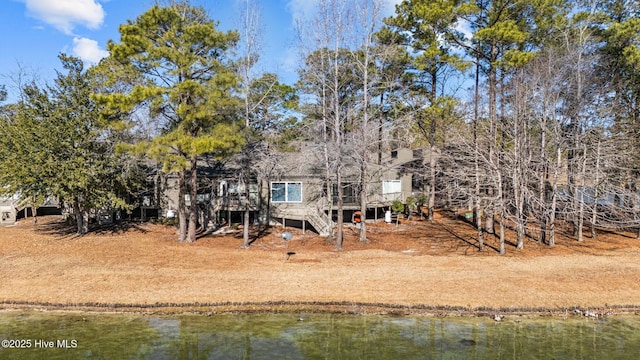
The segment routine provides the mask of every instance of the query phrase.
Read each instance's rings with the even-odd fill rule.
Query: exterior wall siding
[[[4,225],[16,223],[16,210],[13,205],[0,205],[0,224]]]
[[[327,214],[329,209],[335,210],[335,204],[329,203],[335,199],[327,199],[327,192],[322,178],[317,169],[312,169],[309,160],[314,156],[301,153],[283,154],[284,167],[290,166],[290,170],[253,186],[259,190],[250,196],[250,211],[260,213],[260,220],[264,222],[274,218],[279,221],[284,213],[297,220],[304,219],[310,213]],[[402,169],[409,162],[423,161],[421,150],[399,149],[384,155],[383,165],[372,165],[368,187],[368,203],[370,208],[382,208],[390,206],[393,200],[405,201],[412,193],[412,175]],[[200,206],[209,210],[209,219],[215,219],[223,212],[227,217],[229,212],[244,212],[244,200],[240,194],[230,193],[229,189],[235,181],[236,171],[232,162],[228,162],[229,168],[207,168],[203,160],[203,183],[207,183],[211,195],[205,204]],[[175,213],[178,208],[178,179],[176,175],[167,177],[162,199],[160,215],[165,217],[171,209]],[[343,207],[345,211],[360,210],[360,198],[355,190],[348,194]],[[383,195],[383,183],[386,180],[400,181],[400,191],[391,198]],[[344,182],[357,188],[358,182],[357,177],[347,169]],[[272,200],[272,187],[277,184],[279,201]],[[293,184],[290,195],[283,195],[283,191],[287,191],[287,184]],[[301,184],[300,196],[295,194],[297,184]],[[223,191],[222,182],[226,182],[227,189]],[[289,196],[293,196],[295,201],[290,201]]]

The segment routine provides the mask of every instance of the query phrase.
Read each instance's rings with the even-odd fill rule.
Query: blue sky
[[[15,78],[22,68],[27,75],[34,75],[42,81],[50,81],[55,75],[55,69],[61,69],[57,55],[61,52],[80,57],[88,64],[94,63],[106,55],[105,47],[109,38],[119,42],[118,26],[129,19],[133,20],[147,9],[153,5],[153,0],[0,0],[0,84],[6,84],[10,94],[9,102],[15,98],[15,91],[11,77]],[[294,42],[294,19],[309,13],[316,0],[256,0],[261,10],[264,33],[261,40],[263,52],[259,66],[264,71],[277,72],[284,82],[292,83],[297,79],[296,64],[298,57]],[[191,0],[192,4],[205,6],[214,20],[219,21],[219,28],[224,30],[237,28],[239,14],[243,0]],[[385,16],[392,15],[393,7],[400,0],[383,0]]]

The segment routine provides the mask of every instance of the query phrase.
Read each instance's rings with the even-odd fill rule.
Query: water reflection
[[[490,319],[411,317],[278,314],[251,315],[183,316],[160,317],[156,316],[99,314],[94,315],[24,312],[0,312],[0,340],[29,340],[30,347],[22,348],[11,348],[4,343],[0,353],[1,359],[271,359],[468,359],[637,359],[640,355],[640,317],[620,316],[597,320],[581,318],[571,319],[546,318],[494,321]],[[77,347],[64,347],[58,340],[77,340]],[[42,347],[52,343],[54,347]]]

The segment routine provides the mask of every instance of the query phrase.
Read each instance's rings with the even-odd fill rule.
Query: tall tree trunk
[[[632,181],[630,185],[630,189],[632,194],[632,209],[636,220],[637,222],[639,212],[640,200],[639,195],[640,195],[637,190],[637,181],[633,180]],[[637,169],[633,172],[635,173],[635,178],[637,179],[640,174]],[[640,226],[638,229],[637,235],[637,239],[640,239]]]
[[[561,149],[558,143],[557,149],[556,160],[556,164],[554,168],[552,191],[551,210],[549,216],[549,246],[551,247],[555,246],[555,239],[556,217],[558,186],[559,170],[561,166]]]
[[[31,202],[30,202],[29,206],[31,209],[33,219],[33,223],[36,224],[37,224],[37,208],[35,205],[35,197],[33,197]],[[27,217],[25,213],[25,218]],[[26,210],[25,208],[25,212],[26,214]]]
[[[88,232],[89,228],[89,211],[86,207],[82,207],[81,209],[82,213],[83,223],[82,233],[85,234]]]
[[[257,103],[253,105],[250,99],[251,87],[255,80],[254,76],[251,71],[257,61],[261,43],[261,12],[256,0],[245,0],[242,10],[243,14],[240,25],[240,30],[244,33],[241,41],[244,61],[240,68],[244,87],[244,106],[245,126],[247,130],[251,129],[251,114]],[[249,244],[250,210],[250,176],[253,165],[253,158],[249,152],[255,142],[251,139],[248,130],[245,134],[245,147],[243,151],[243,159],[244,165],[240,175],[244,184],[244,193],[239,195],[244,197],[244,202],[241,202],[244,208],[243,223],[243,248],[247,248]]]
[[[500,199],[499,206],[499,251],[500,255],[505,255],[505,227],[504,223],[505,219],[505,209],[504,204]],[[501,185],[498,189],[498,198],[501,199],[503,198],[503,190]],[[497,170],[497,175],[499,179],[498,183],[502,185],[502,172]]]
[[[524,245],[525,229],[524,221],[523,202],[523,189],[519,188],[521,187],[519,175],[516,170],[514,173],[514,187],[518,187],[514,191],[516,227],[516,249],[522,249]]]
[[[198,216],[197,191],[197,156],[193,155],[191,159],[190,174],[190,195],[189,218],[187,238],[187,242],[191,243],[196,241],[197,224]]]
[[[338,199],[337,206],[337,216],[336,249],[342,249],[343,241],[343,231],[344,217],[343,210],[344,194],[342,180],[342,173],[343,161],[342,152],[343,128],[340,93],[340,75],[339,52],[339,43],[337,40],[333,52],[333,69],[334,75],[332,93],[333,98],[334,134],[336,157],[335,167],[337,188],[337,195]]]
[[[383,132],[385,112],[384,111],[384,91],[382,91],[380,95],[380,111],[378,129],[378,140],[377,138],[378,149],[377,164],[380,165],[382,164],[382,160],[383,138]]]
[[[337,193],[337,223],[336,240],[335,249],[342,249],[343,241],[343,225],[344,221],[343,206],[343,197],[344,193],[342,185],[342,179],[340,167],[339,166],[336,173]]]
[[[323,152],[326,172],[325,174],[326,190],[328,209],[328,215],[329,219],[333,220],[333,192],[331,178],[332,180],[331,171],[331,166],[329,152],[330,143],[329,142],[329,137],[327,129],[329,125],[327,117],[326,98],[326,89],[323,84],[323,105],[322,109],[323,113],[323,128],[322,132],[323,140]],[[333,229],[330,229],[327,241],[332,245],[335,241]]]
[[[82,205],[80,201],[76,200],[73,204],[76,220],[77,230],[77,234],[82,235],[86,234],[88,231],[88,226],[89,216],[88,211],[84,205]],[[25,212],[26,214],[26,207]]]
[[[524,185],[524,166],[525,159],[523,139],[525,136],[524,125],[520,120],[521,99],[522,97],[520,92],[519,79],[516,79],[516,99],[515,114],[513,117],[513,134],[514,150],[512,174],[512,181],[515,210],[516,232],[516,249],[523,249],[524,245],[525,231],[524,196],[525,192]]]
[[[541,168],[539,174],[539,207],[540,211],[539,214],[540,228],[541,226],[540,235],[538,241],[543,244],[546,242],[547,228],[546,184],[548,167],[547,162],[546,135],[547,137],[546,128],[547,124],[546,113],[546,107],[543,111],[541,126],[541,140],[540,144],[541,162]]]
[[[434,221],[435,200],[436,186],[436,155],[435,136],[434,134],[432,144],[430,147],[430,183],[428,205],[428,215],[427,217],[430,223]]]
[[[504,70],[502,70],[499,77],[496,80],[496,91],[500,90],[499,103],[499,117],[497,109],[495,117],[496,121],[496,127],[499,125],[499,136],[496,128],[496,136],[499,138],[500,145],[498,149],[497,138],[495,142],[497,148],[495,157],[496,161],[495,165],[498,182],[497,207],[497,211],[499,219],[499,241],[504,242],[506,214],[507,183],[508,175],[504,168],[508,165],[505,156],[507,149],[506,144],[507,134],[508,134],[506,121],[507,115],[505,109],[506,98],[505,89],[505,79]],[[519,170],[517,165],[521,162],[520,155],[520,149],[514,151],[514,163],[511,170],[514,174]],[[518,124],[518,117],[517,90],[516,92],[514,114],[514,124]],[[515,144],[519,141],[517,128],[513,135]],[[499,98],[496,93],[496,100]],[[517,87],[517,77],[515,80]]]
[[[583,209],[584,209],[583,194],[578,197],[578,188],[576,182],[577,168],[576,159],[579,147],[581,143],[580,138],[582,124],[581,117],[583,98],[583,79],[582,68],[583,52],[581,49],[577,54],[575,67],[576,71],[575,76],[575,92],[571,95],[573,96],[572,103],[568,104],[572,106],[570,116],[571,120],[570,127],[573,143],[571,148],[568,153],[570,157],[568,161],[570,167],[569,172],[569,182],[573,189],[573,230],[574,236],[577,236],[578,241],[582,241]],[[578,40],[583,45],[584,40],[581,36]],[[583,155],[586,163],[586,150]],[[582,171],[583,181],[584,184],[584,171]],[[581,191],[584,192],[584,186]]]
[[[249,246],[249,240],[250,220],[250,211],[248,205],[247,205],[244,212],[243,225],[243,248],[248,248]]]
[[[596,229],[597,217],[598,213],[597,209],[599,193],[598,188],[599,190],[599,184],[600,180],[599,176],[600,168],[600,157],[601,145],[599,140],[597,144],[596,155],[595,180],[593,201],[593,205],[591,223],[591,238],[594,239],[596,238]]]
[[[366,179],[368,175],[367,170],[367,166],[363,163],[361,170],[360,170],[362,178],[360,186],[360,242],[365,243],[368,241],[367,238],[367,195],[368,188]]]
[[[361,129],[362,139],[360,158],[360,231],[359,241],[366,244],[367,240],[366,214],[367,212],[367,185],[368,181],[367,166],[367,159],[370,149],[368,133],[370,93],[369,92],[369,65],[371,38],[370,32],[365,41],[364,48],[364,63],[362,68],[363,74],[363,99],[363,109]]]
[[[437,112],[432,111],[429,135],[430,155],[430,187],[428,205],[428,221],[433,222],[434,218],[436,179],[436,152]],[[431,72],[431,82],[430,99],[432,108],[436,106],[437,92],[437,71],[435,70]]]
[[[344,193],[342,177],[342,168],[343,164],[342,149],[342,128],[341,113],[339,107],[337,81],[333,90],[335,95],[334,122],[334,135],[336,156],[335,167],[335,173],[337,192],[337,201],[336,208],[337,214],[335,246],[336,249],[342,249],[344,235],[343,231],[344,217]],[[336,73],[336,80],[338,75],[339,74]],[[337,63],[336,66],[336,72],[337,72]]]
[[[473,135],[474,139],[474,168],[475,176],[474,215],[477,232],[478,246],[480,251],[482,251],[484,246],[483,241],[482,214],[481,216],[480,187],[479,148],[478,130],[479,116],[479,76],[480,68],[479,59],[476,57],[475,86],[474,113]]]
[[[571,214],[570,212],[571,219],[572,229],[573,236],[578,237],[578,219],[579,197],[579,190],[576,181],[576,174],[577,172],[575,163],[577,150],[576,151],[575,146],[579,145],[575,141],[574,147],[567,152],[567,163],[569,186],[570,191],[572,195],[571,202]]]
[[[243,230],[243,248],[249,248],[249,238],[250,216],[250,191],[249,187],[250,187],[248,179],[243,179],[242,183],[244,186],[244,207]]]
[[[240,183],[244,185],[244,189],[243,194],[238,194],[244,196],[244,201],[242,201],[244,206],[243,225],[243,244],[242,248],[249,248],[249,219],[250,215],[249,198],[249,193],[248,174],[251,168],[251,158],[247,152],[250,145],[251,140],[248,132],[246,132],[245,139],[245,147],[242,158],[243,166],[242,170],[240,172]],[[250,55],[248,51],[246,55],[247,64],[245,66],[245,125],[247,129],[250,129],[250,109],[249,98],[250,78],[249,71]],[[249,17],[249,11],[247,8],[246,16]]]
[[[362,181],[361,179],[360,200],[360,213],[361,211],[360,220],[360,227],[361,225],[359,241],[363,243],[367,243],[366,226],[367,200],[367,184],[366,177],[368,176],[366,166],[366,164],[363,160],[361,171]]]
[[[260,196],[259,194],[260,202],[260,211],[263,211],[267,214],[261,214],[260,219],[260,225],[268,227],[270,226],[271,218],[271,196],[269,187],[270,181],[270,177],[268,178],[259,180],[260,188]],[[265,191],[266,187],[266,206],[264,203],[264,199],[262,195]]]
[[[524,191],[521,189],[518,194],[519,200],[518,198],[518,203],[516,211],[516,217],[517,221],[516,228],[517,238],[517,242],[516,249],[524,249],[524,241],[526,234],[526,228],[525,219],[526,215],[524,211]]]
[[[583,159],[581,173],[581,186],[579,199],[578,222],[578,233],[577,240],[581,242],[583,239],[584,214],[585,203],[584,200],[585,185],[587,157],[587,150],[586,145],[583,145]]]
[[[180,171],[179,177],[179,181],[178,188],[179,186],[178,207],[178,242],[184,242],[187,237],[187,208],[185,198],[186,193],[187,195],[186,187],[187,173],[187,169]]]
[[[82,234],[83,224],[83,218],[81,215],[79,202],[77,200],[73,202],[73,210],[76,222],[76,233],[78,234]]]
[[[489,147],[489,163],[492,168],[491,171],[500,171],[499,166],[497,166],[495,150],[497,141],[497,132],[496,128],[497,116],[496,102],[497,98],[497,71],[494,65],[490,63],[489,76]],[[485,230],[487,233],[494,234],[494,210],[495,212],[493,201],[490,201],[486,207],[485,222]],[[495,58],[498,50],[496,45],[492,43],[492,58]],[[488,190],[489,197],[493,197],[496,189],[491,186]],[[503,184],[499,183],[494,186],[500,188]]]

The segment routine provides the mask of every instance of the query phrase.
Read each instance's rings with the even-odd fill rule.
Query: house
[[[239,180],[243,162],[237,159],[222,162],[203,158],[199,161],[199,187],[196,203],[200,208],[200,223],[209,227],[222,224],[243,223],[242,214],[248,209],[251,223],[276,223],[304,228],[311,228],[321,235],[328,236],[335,226],[337,197],[337,184],[326,181],[334,174],[326,174],[320,152],[311,144],[301,143],[298,152],[280,153],[266,160],[261,160],[257,167],[259,171],[244,183]],[[414,172],[408,170],[412,165],[424,163],[423,151],[400,148],[383,155],[381,164],[370,164],[368,170],[368,218],[382,218],[384,212],[396,200],[404,202],[414,193]],[[359,167],[346,165],[343,172],[343,204],[344,218],[349,220],[354,212],[360,210],[359,185]],[[162,194],[158,201],[159,215],[166,217],[174,217],[178,208],[179,192],[177,175],[172,174],[163,179]],[[186,194],[185,201],[188,206],[193,202]]]
[[[17,213],[15,205],[15,201],[14,197],[8,197],[2,196],[0,199],[0,225],[6,225],[15,223],[17,217]]]
[[[11,196],[0,197],[0,212],[1,216],[0,221],[0,225],[12,224],[22,218],[37,216],[54,215],[58,215],[62,214],[62,210],[58,201],[54,199],[48,199],[37,207],[25,205],[23,202],[19,201],[19,195],[15,195]]]

